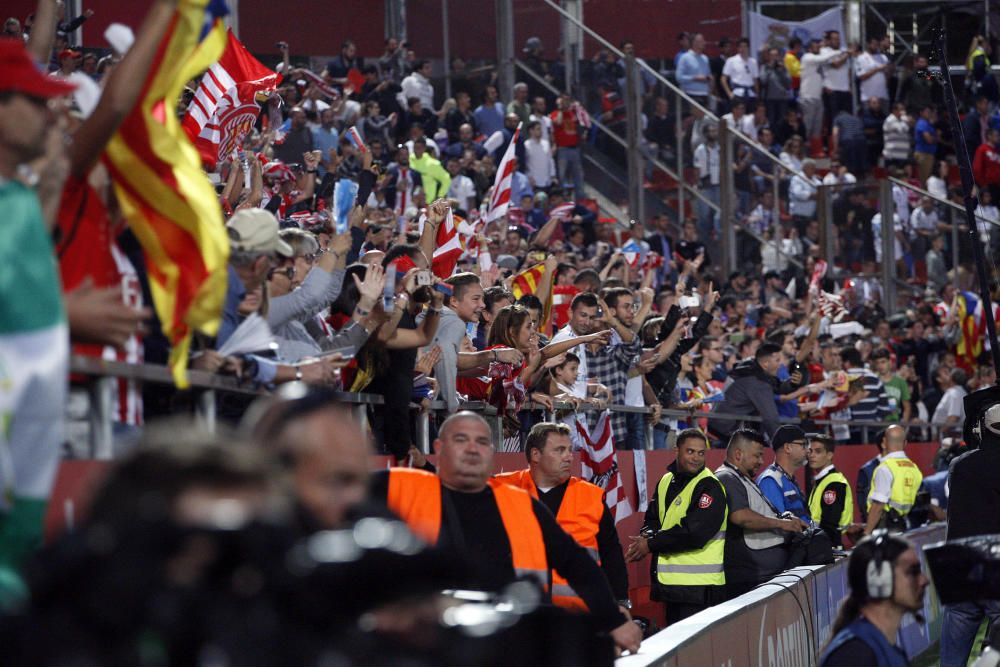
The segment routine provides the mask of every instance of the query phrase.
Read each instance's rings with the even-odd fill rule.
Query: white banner
[[[792,37],[798,37],[803,43],[803,48],[807,47],[811,38],[822,38],[827,30],[836,30],[841,33],[842,43],[845,45],[843,29],[843,16],[842,9],[838,7],[826,11],[810,19],[802,21],[784,21],[768,17],[756,12],[748,12],[749,22],[749,36],[752,56],[756,57],[765,46],[778,48],[784,50]]]

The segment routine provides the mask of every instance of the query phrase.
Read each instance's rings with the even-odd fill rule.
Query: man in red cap
[[[60,68],[57,74],[62,77],[68,77],[78,69],[78,65],[82,57],[82,52],[67,48],[62,50],[58,55]]]
[[[20,40],[0,39],[0,208],[4,213],[4,241],[0,246],[0,371],[3,375],[0,390],[0,448],[6,461],[2,492],[11,502],[0,511],[0,569],[17,567],[24,555],[41,543],[42,521],[63,441],[63,413],[67,393],[68,332],[53,249],[37,192],[19,179],[22,168],[41,157],[52,158],[40,172],[38,187],[59,193],[65,173],[62,136],[65,124],[54,101],[74,90],[71,84],[42,74]]]

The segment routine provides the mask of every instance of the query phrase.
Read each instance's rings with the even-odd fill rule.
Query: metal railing
[[[92,378],[86,385],[90,396],[90,441],[92,458],[113,459],[112,406],[114,382],[118,379],[173,386],[173,378],[168,367],[148,364],[132,364],[74,355],[70,364],[71,373]],[[267,390],[239,381],[231,376],[223,376],[191,369],[188,373],[191,392],[196,396],[195,413],[200,422],[209,430],[215,429],[218,393],[228,393],[256,397],[270,395]],[[862,431],[862,440],[867,442],[876,431],[891,425],[928,430],[932,441],[938,439],[940,427],[920,422],[892,422],[829,419],[811,421],[818,426],[849,426]],[[607,409],[613,412],[652,415],[651,408],[620,405],[574,407],[571,403],[555,402],[552,411],[537,403],[526,403],[524,409],[543,411],[545,419],[555,419],[555,412],[592,413]],[[663,409],[660,420],[696,421],[701,419],[761,423],[762,417],[726,413],[671,409]],[[427,410],[411,405],[417,412],[417,446],[425,453],[430,453],[431,413],[441,414],[448,410],[445,401],[432,401]],[[366,424],[368,406],[383,405],[384,401],[381,395],[350,392],[334,392],[333,397],[345,404],[351,405],[360,423]],[[461,404],[461,408],[482,414],[490,424],[495,443],[503,440],[503,418],[493,406],[483,402],[470,401]],[[645,449],[653,449],[653,430],[656,425],[647,420],[645,438]],[[792,418],[780,418],[781,423],[800,424],[803,420]]]

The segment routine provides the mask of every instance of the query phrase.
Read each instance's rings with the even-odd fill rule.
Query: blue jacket
[[[840,663],[829,662],[830,656],[840,647],[851,640],[859,639],[871,649],[876,658],[878,667],[908,667],[910,663],[905,654],[900,648],[889,643],[881,631],[863,617],[856,620],[839,632],[833,639],[820,657],[819,667],[840,667]]]
[[[756,482],[761,491],[779,513],[790,512],[811,526],[813,522],[805,498],[794,479],[790,478],[777,463],[773,463],[760,473]]]

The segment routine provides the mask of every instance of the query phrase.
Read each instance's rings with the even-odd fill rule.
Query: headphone
[[[890,539],[889,530],[881,529],[872,532],[873,545],[872,556],[866,567],[866,586],[868,597],[873,600],[887,599],[892,596],[894,585],[894,575],[893,564],[885,558],[884,547]]]

